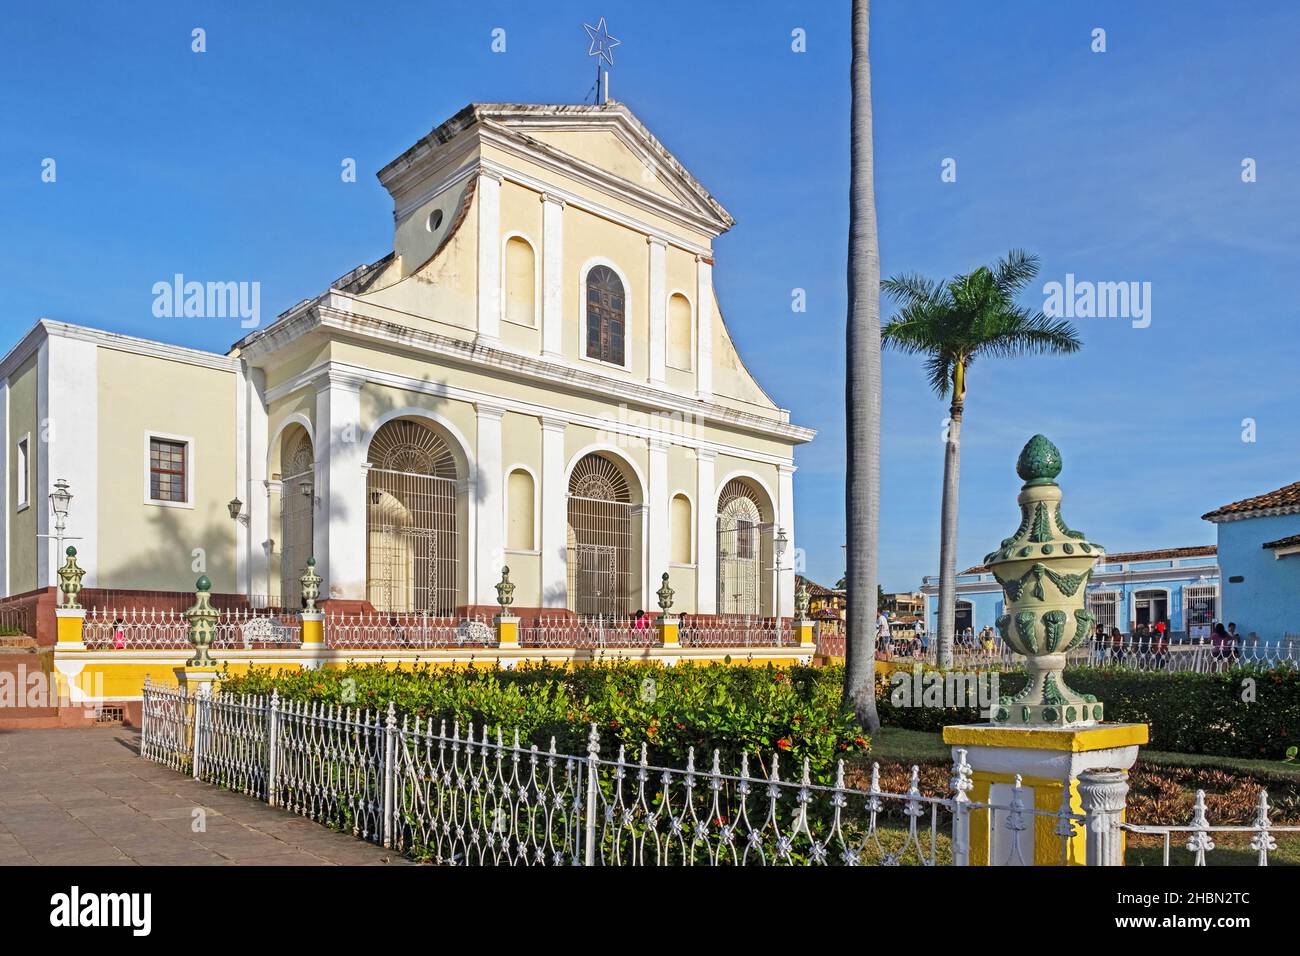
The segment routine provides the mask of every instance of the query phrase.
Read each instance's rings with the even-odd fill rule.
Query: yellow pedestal
[[[56,608],[56,635],[59,648],[66,650],[71,649],[84,649],[83,631],[86,612],[84,608]]]
[[[1063,846],[1063,838],[1056,832],[1063,803],[1063,790],[1068,782],[1070,812],[1082,813],[1078,784],[1079,773],[1105,768],[1127,771],[1137,758],[1138,746],[1148,741],[1148,727],[1144,724],[1106,724],[1076,729],[1049,727],[1011,727],[983,724],[944,727],[943,741],[952,746],[955,761],[959,750],[965,750],[974,786],[968,795],[972,803],[1005,806],[1011,801],[1016,777],[1020,776],[1024,809],[1041,811],[1025,817],[1026,828],[1017,855],[1007,826],[1007,810],[973,809],[970,814],[970,865],[1019,865],[1052,866],[1085,864],[1085,836],[1082,826],[1076,823],[1074,836]]]
[[[805,619],[795,619],[793,624],[795,633],[799,640],[799,647],[806,649],[811,649],[815,648],[815,626],[813,621]]]
[[[675,616],[665,614],[660,616],[658,623],[660,643],[664,647],[680,647],[680,619]]]
[[[215,689],[215,685],[220,677],[220,672],[217,666],[198,666],[184,665],[174,669],[180,688],[192,694],[200,692],[205,686],[209,689]]]
[[[313,612],[302,611],[300,615],[302,626],[302,646],[316,648],[323,647],[324,643],[323,627],[324,613],[319,611]]]
[[[500,614],[495,617],[494,622],[496,628],[498,648],[519,648],[519,618],[512,615]]]

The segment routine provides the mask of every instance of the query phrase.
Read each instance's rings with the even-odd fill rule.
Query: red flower
[[[788,750],[792,747],[791,741],[787,738],[782,738],[777,741],[776,747],[782,750]]]
[[[611,720],[608,725],[613,728],[616,728],[620,726],[620,722],[617,720]]]

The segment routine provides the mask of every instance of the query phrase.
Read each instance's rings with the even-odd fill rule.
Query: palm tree
[[[941,519],[939,618],[937,636],[938,663],[941,668],[951,668],[954,624],[960,438],[968,370],[978,356],[1010,357],[1031,354],[1063,354],[1076,352],[1082,345],[1075,328],[1067,321],[1054,319],[1016,304],[1015,297],[1038,275],[1039,259],[1023,250],[1013,250],[991,268],[983,266],[966,275],[956,275],[944,284],[913,274],[888,278],[880,286],[902,306],[881,331],[884,343],[906,353],[925,355],[930,384],[941,399],[951,396],[950,417],[946,434]]]
[[[873,143],[869,46],[869,0],[854,0],[852,8],[850,235],[848,265],[848,310],[846,340],[846,493],[847,555],[846,584],[848,595],[845,681],[842,704],[870,734],[879,729],[875,698],[875,646],[874,625],[877,612],[877,591],[869,586],[878,581],[877,549],[879,504],[879,430],[881,415],[880,269],[874,192]]]

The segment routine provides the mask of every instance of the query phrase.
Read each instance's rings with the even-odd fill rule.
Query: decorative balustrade
[[[789,619],[738,615],[682,615],[680,629],[680,643],[685,647],[751,646],[758,647],[777,647],[798,645],[798,641]]]
[[[83,632],[83,643],[90,650],[166,650],[190,648],[189,624],[182,611],[151,608],[97,608],[87,611]],[[242,608],[219,610],[213,649],[250,649],[296,647],[301,643],[301,624],[296,614],[270,614]]]
[[[642,617],[640,626],[634,618],[608,615],[579,616],[569,615],[541,615],[529,626],[520,628],[520,644],[525,647],[544,648],[566,648],[587,649],[641,647],[656,646],[661,642],[655,620],[647,615]]]
[[[382,648],[386,649],[482,647],[495,646],[495,633],[489,621],[480,617],[465,619],[407,612],[345,613],[330,612],[325,615],[324,632],[326,645],[335,648]]]

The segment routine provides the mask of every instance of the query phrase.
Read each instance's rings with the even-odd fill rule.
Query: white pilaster
[[[251,569],[249,548],[251,523],[249,498],[247,494],[249,467],[248,443],[249,421],[249,392],[247,378],[248,366],[240,361],[235,374],[235,399],[236,403],[234,496],[239,498],[244,504],[240,519],[235,521],[235,580],[231,589],[236,592],[251,596]]]
[[[778,496],[776,521],[779,528],[784,530],[788,540],[787,551],[781,562],[782,568],[777,574],[776,591],[777,600],[774,612],[777,616],[792,616],[794,607],[796,534],[795,536],[793,478],[796,467],[792,464],[778,465]]]
[[[501,261],[500,199],[501,175],[480,169],[477,181],[478,220],[477,333],[480,343],[494,347],[499,344],[501,313]]]
[[[563,211],[566,201],[549,193],[542,193],[543,240],[542,263],[542,353],[544,357],[555,359],[561,358],[563,351]]]
[[[665,379],[667,325],[666,274],[666,243],[660,238],[652,236],[647,238],[649,253],[649,299],[647,312],[649,325],[649,380],[652,385],[664,385]]]
[[[696,375],[698,397],[707,400],[713,398],[712,377],[713,365],[712,354],[714,311],[714,298],[712,280],[713,260],[702,256],[697,256],[697,310]]]
[[[80,563],[86,570],[83,587],[96,587],[99,564],[97,545],[98,517],[98,349],[95,343],[51,334],[42,349],[45,364],[38,382],[45,395],[45,413],[39,416],[37,435],[33,436],[46,463],[43,474],[31,493],[32,505],[44,518],[45,526],[39,529],[47,534],[53,530],[48,496],[56,479],[66,478],[73,496],[66,524],[66,533],[76,539],[65,542],[77,547]],[[64,562],[53,540],[37,539],[46,545],[43,564],[39,565],[45,576],[37,586],[57,585],[57,568]]]
[[[265,374],[261,369],[247,367],[244,378],[244,386],[247,417],[246,447],[243,452],[247,459],[247,480],[240,496],[247,502],[247,544],[248,594],[270,595],[270,561],[266,543],[269,536],[269,496],[266,489],[268,449],[268,416],[264,398]]]
[[[9,582],[10,548],[10,516],[14,510],[14,490],[9,477],[10,444],[9,423],[9,378],[0,379],[0,477],[4,484],[3,505],[0,509],[0,597],[9,595],[11,591]]]
[[[541,422],[542,441],[541,508],[541,569],[542,605],[549,608],[567,608],[567,488],[565,482],[565,421],[543,418]]]
[[[645,575],[644,593],[649,603],[649,596],[658,591],[661,575],[669,570],[670,546],[669,542],[670,520],[668,473],[668,443],[652,437],[649,442],[647,482],[648,520],[648,560]]]
[[[324,579],[322,595],[332,599],[360,600],[366,598],[366,504],[364,468],[364,447],[360,422],[360,390],[363,378],[330,367],[317,381],[314,433],[316,507],[313,538],[317,569]]]
[[[707,449],[698,449],[696,454],[697,462],[697,612],[701,614],[712,614],[717,612],[717,523],[716,512],[717,502],[715,480],[715,452]]]
[[[477,528],[475,545],[476,593],[473,598],[474,603],[491,605],[496,603],[495,585],[499,580],[505,552],[502,428],[503,408],[480,402],[476,404],[477,435],[472,506],[477,510]]]

